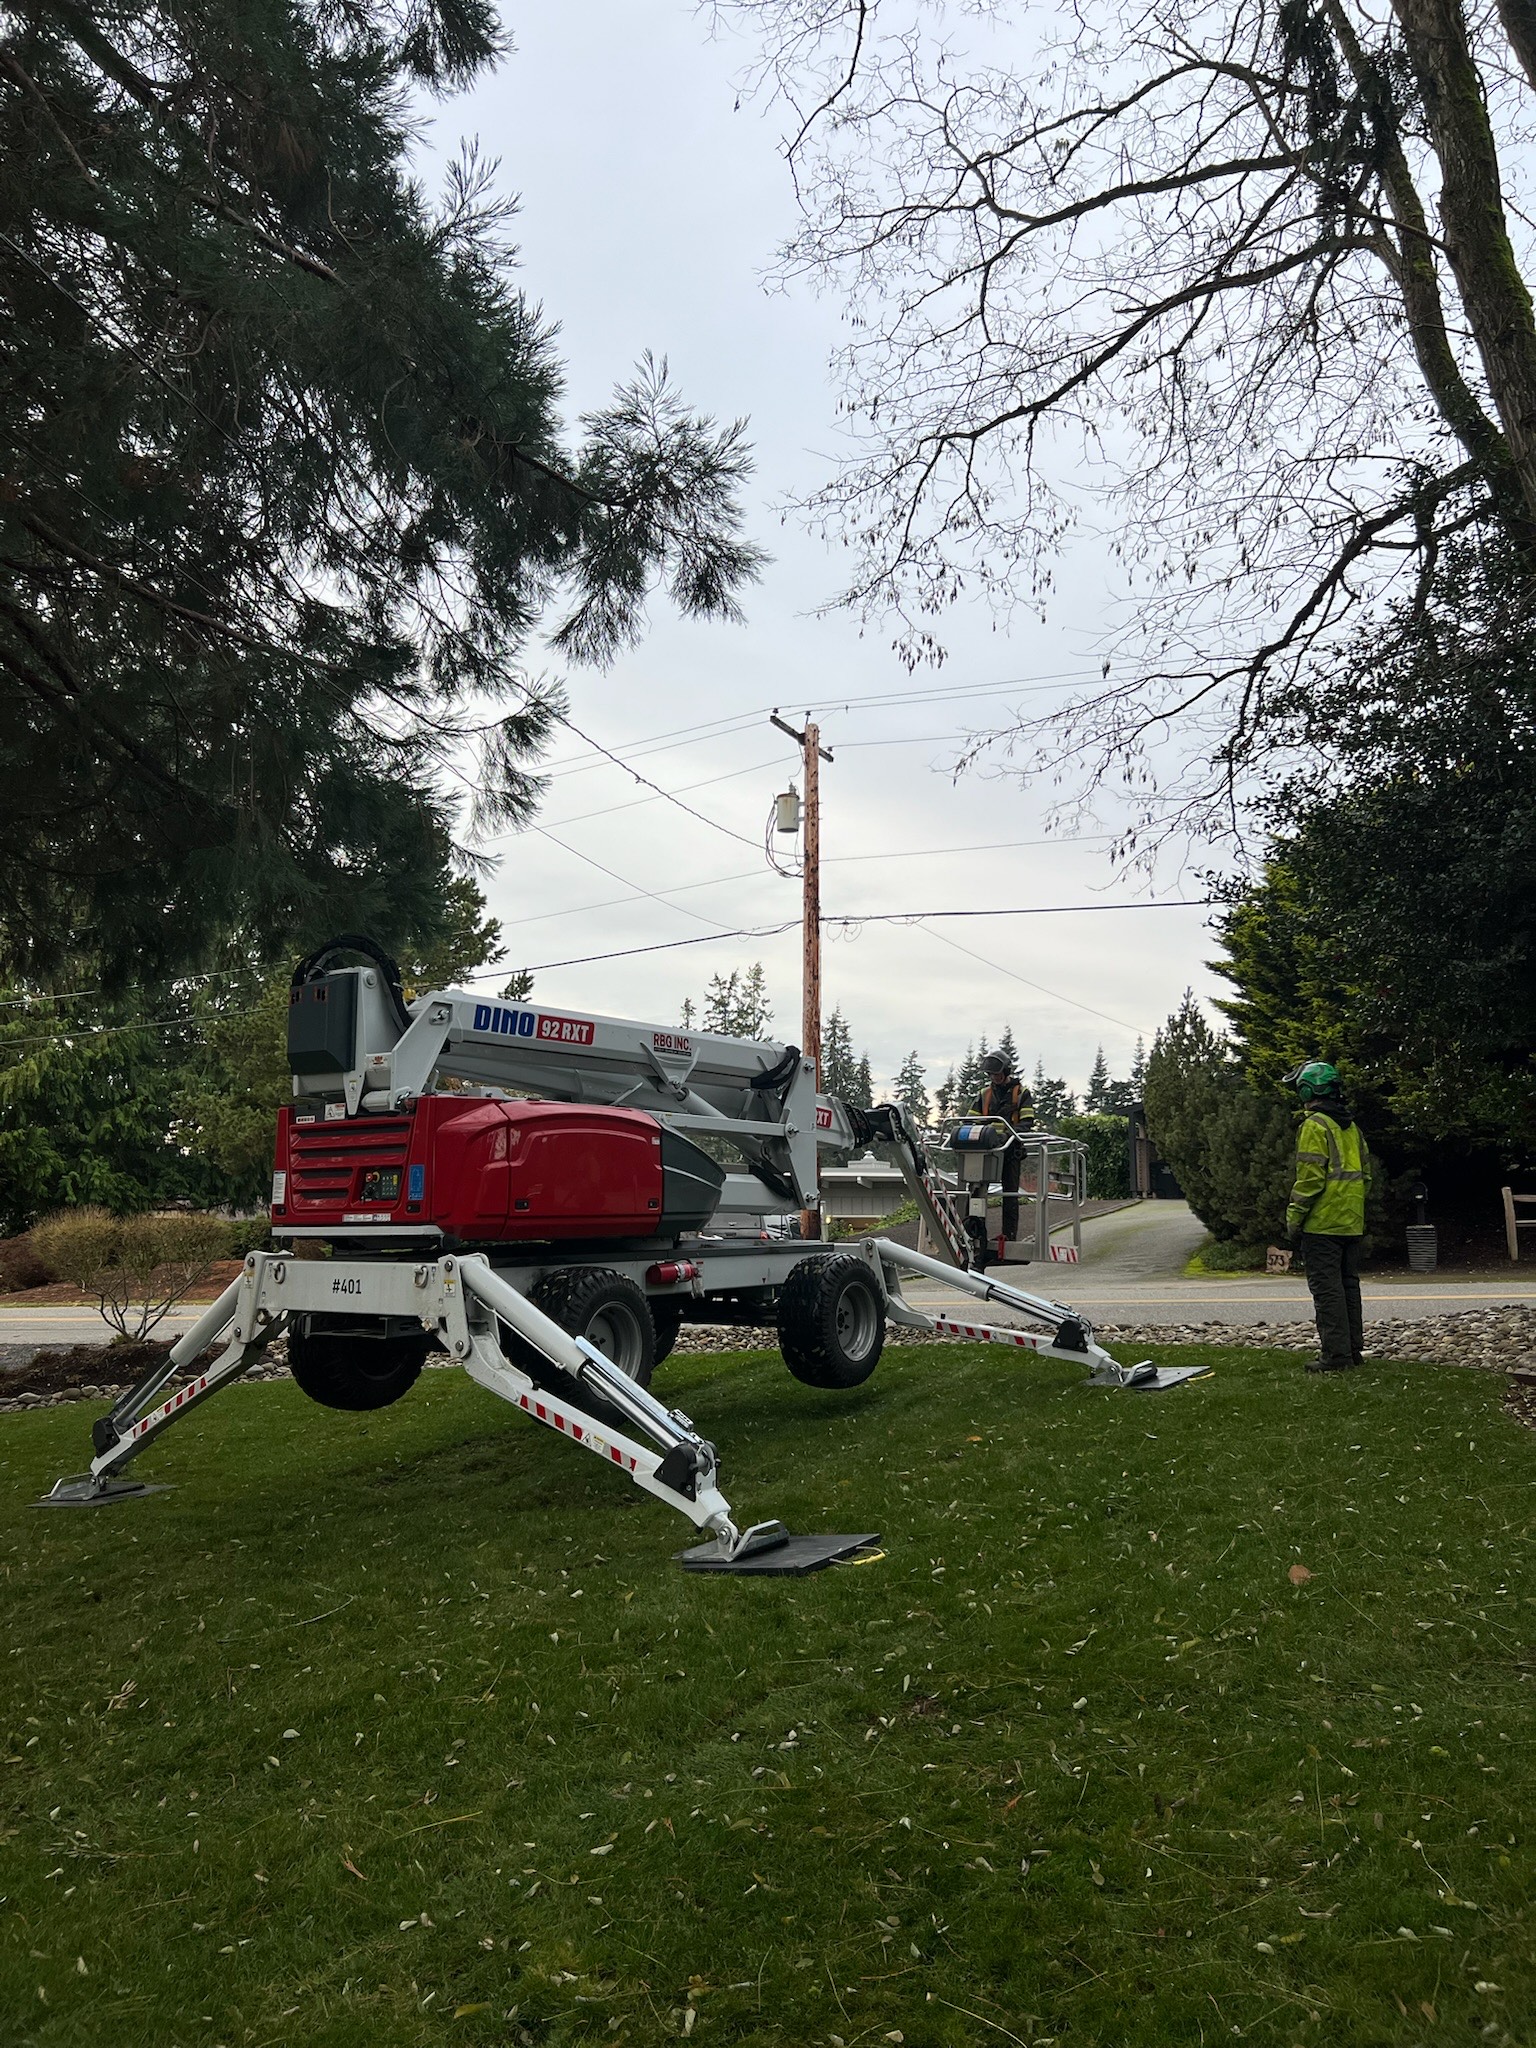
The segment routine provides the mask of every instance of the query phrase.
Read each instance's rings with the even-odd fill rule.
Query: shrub
[[[243,1259],[250,1251],[267,1251],[272,1248],[270,1218],[264,1214],[252,1217],[237,1218],[224,1225],[226,1236],[223,1256]]]
[[[104,1319],[124,1338],[142,1339],[188,1291],[207,1275],[216,1260],[227,1253],[229,1225],[217,1218],[193,1213],[147,1214],[118,1219],[99,1207],[57,1213],[35,1227],[33,1234],[40,1255],[65,1279],[96,1296]]]
[[[1094,1199],[1113,1199],[1129,1197],[1128,1122],[1127,1117],[1111,1114],[1083,1114],[1057,1118],[1055,1127],[1062,1136],[1078,1140],[1087,1146],[1087,1195]]]
[[[58,1212],[41,1220],[30,1233],[36,1251],[58,1279],[78,1286],[82,1292],[94,1292],[96,1277],[114,1260],[122,1222],[99,1206],[89,1206]]]
[[[1217,1240],[1211,1237],[1198,1249],[1192,1262],[1198,1270],[1209,1272],[1231,1272],[1264,1271],[1267,1263],[1268,1246]]]
[[[30,1233],[24,1234],[0,1241],[0,1292],[11,1292],[45,1285],[59,1277],[37,1250]]]

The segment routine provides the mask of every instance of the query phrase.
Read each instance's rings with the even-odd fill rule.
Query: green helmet
[[[1332,1092],[1337,1089],[1339,1081],[1338,1069],[1328,1062],[1314,1061],[1301,1064],[1285,1077],[1288,1083],[1295,1086],[1304,1101]]]

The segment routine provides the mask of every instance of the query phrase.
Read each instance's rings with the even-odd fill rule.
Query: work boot
[[[1306,1373],[1329,1373],[1346,1371],[1352,1368],[1350,1362],[1319,1359],[1308,1361],[1305,1366]]]

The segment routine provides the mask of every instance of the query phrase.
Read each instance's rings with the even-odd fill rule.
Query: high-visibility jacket
[[[1323,1235],[1353,1237],[1364,1234],[1366,1200],[1371,1184],[1370,1152],[1354,1122],[1342,1126],[1323,1110],[1312,1106],[1298,1134],[1295,1180],[1287,1213],[1287,1229]]]
[[[1032,1095],[1016,1076],[1001,1083],[988,1082],[974,1099],[970,1109],[974,1115],[1000,1117],[1017,1130],[1031,1130],[1036,1122]]]

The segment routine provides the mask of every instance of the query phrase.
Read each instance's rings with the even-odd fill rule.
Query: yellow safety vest
[[[1295,1179],[1287,1214],[1287,1229],[1332,1236],[1364,1235],[1366,1198],[1371,1184],[1369,1152],[1356,1124],[1341,1125],[1315,1106],[1308,1113],[1298,1136]]]

